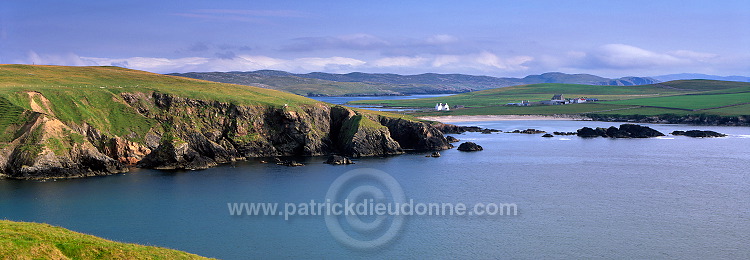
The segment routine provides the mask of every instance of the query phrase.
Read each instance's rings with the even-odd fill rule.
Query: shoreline
[[[442,122],[443,123],[471,122],[494,121],[510,121],[533,120],[538,120],[583,121],[591,121],[593,120],[585,116],[569,115],[467,115],[463,116],[450,115],[446,116],[430,116],[418,117],[419,119]]]

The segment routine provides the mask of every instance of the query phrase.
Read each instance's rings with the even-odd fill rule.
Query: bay
[[[667,133],[676,130],[709,129],[730,135],[724,138],[693,138],[677,136],[643,139],[580,138],[572,135],[543,138],[538,135],[503,133],[486,134],[468,133],[454,136],[464,141],[476,142],[485,148],[479,152],[443,151],[440,158],[430,158],[421,153],[381,158],[361,158],[354,165],[340,166],[326,165],[320,157],[296,158],[306,163],[304,167],[286,167],[253,160],[200,171],[163,171],[136,169],[127,174],[90,178],[41,182],[0,180],[0,218],[22,221],[43,222],[118,241],[167,247],[221,259],[277,258],[514,258],[522,259],[619,258],[678,258],[682,259],[713,258],[750,259],[750,178],[747,168],[750,157],[750,127],[706,127],[650,124],[652,128]],[[377,169],[393,177],[409,199],[422,202],[451,203],[515,203],[519,215],[501,216],[409,216],[393,241],[375,249],[359,250],[338,242],[328,229],[323,216],[296,216],[286,220],[279,216],[230,216],[227,203],[246,202],[306,203],[311,200],[323,201],[332,183],[340,176],[352,170],[365,168]],[[461,123],[505,130],[533,128],[549,131],[573,131],[584,126],[607,127],[618,123],[582,121],[494,121]]]

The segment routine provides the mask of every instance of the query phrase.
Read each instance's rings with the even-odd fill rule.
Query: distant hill
[[[703,74],[691,73],[683,73],[679,74],[674,74],[664,75],[652,77],[653,78],[663,82],[663,81],[684,80],[699,79],[714,80],[731,81],[746,82],[750,82],[750,77],[742,76],[720,76]]]
[[[263,87],[286,91],[301,95],[312,96],[372,95],[434,94],[453,93],[459,93],[519,85],[543,83],[558,83],[600,85],[614,85],[625,86],[651,84],[660,82],[654,79],[643,77],[627,77],[616,79],[606,78],[588,74],[568,74],[556,72],[533,75],[522,78],[504,78],[458,74],[441,74],[429,73],[414,75],[405,75],[355,72],[346,74],[337,74],[317,72],[304,74],[296,74],[287,72],[270,70],[261,70],[249,72],[204,72],[174,73],[169,75],[186,77],[211,81]]]

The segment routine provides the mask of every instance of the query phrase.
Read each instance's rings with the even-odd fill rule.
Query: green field
[[[750,115],[750,109],[743,103],[750,103],[750,83],[706,80],[682,80],[642,86],[604,86],[569,84],[535,84],[493,89],[434,98],[402,100],[365,100],[350,102],[352,104],[369,104],[396,107],[406,107],[423,108],[414,115],[511,115],[586,114],[590,113],[620,115],[648,115],[671,114],[680,115],[701,113],[727,116]],[[547,106],[541,105],[523,107],[505,105],[509,103],[517,103],[523,100],[536,101],[548,100],[555,94],[562,94],[567,98],[583,97],[600,99],[600,101],[592,103]],[[447,111],[430,111],[438,103],[447,103],[452,106],[461,105],[466,108]]]
[[[158,247],[116,242],[93,236],[79,233],[46,224],[0,220],[0,259],[208,259],[200,256],[180,251]]]
[[[657,107],[676,108],[690,110],[694,110],[715,108],[723,106],[746,103],[750,103],[750,93],[736,93],[734,94],[707,94],[685,95],[664,97],[642,98],[626,100],[612,101],[606,101],[601,103],[606,104],[631,105],[652,106]]]

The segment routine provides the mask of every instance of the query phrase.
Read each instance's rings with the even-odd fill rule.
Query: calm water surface
[[[503,133],[487,134],[469,133],[455,136],[463,141],[472,141],[484,146],[484,151],[470,153],[448,150],[439,159],[417,154],[357,160],[355,165],[335,166],[323,164],[323,158],[305,158],[306,166],[293,168],[251,161],[199,171],[171,172],[137,169],[127,174],[103,177],[43,182],[0,180],[0,218],[48,223],[114,240],[174,248],[206,256],[228,259],[263,258],[462,258],[574,259],[591,258],[659,259],[664,258],[691,259],[709,258],[750,259],[750,127],[699,127],[679,125],[648,125],[664,133],[676,130],[704,129],[727,133],[730,137],[698,139],[676,136],[646,139],[584,139],[573,136],[542,137],[533,135]],[[229,216],[227,202],[293,202],[322,201],[331,183],[347,171],[359,168],[374,168],[387,172],[400,184],[408,198],[423,202],[517,203],[518,216],[410,216],[395,240],[381,248],[362,251],[339,244],[327,230],[323,216],[298,217],[285,221],[277,216]],[[573,131],[584,126],[610,126],[614,123],[574,121],[498,121],[490,122],[462,123],[505,130],[533,128],[549,131]]]
[[[449,96],[453,94],[432,94],[428,95],[424,95],[393,96],[374,96],[352,97],[310,97],[313,99],[334,104],[344,104],[350,101],[365,100],[393,100],[412,99],[425,98],[440,97]],[[406,108],[387,108],[379,106],[365,105],[347,105],[353,107],[363,108],[371,110],[379,111],[398,112],[411,111],[416,109]]]

